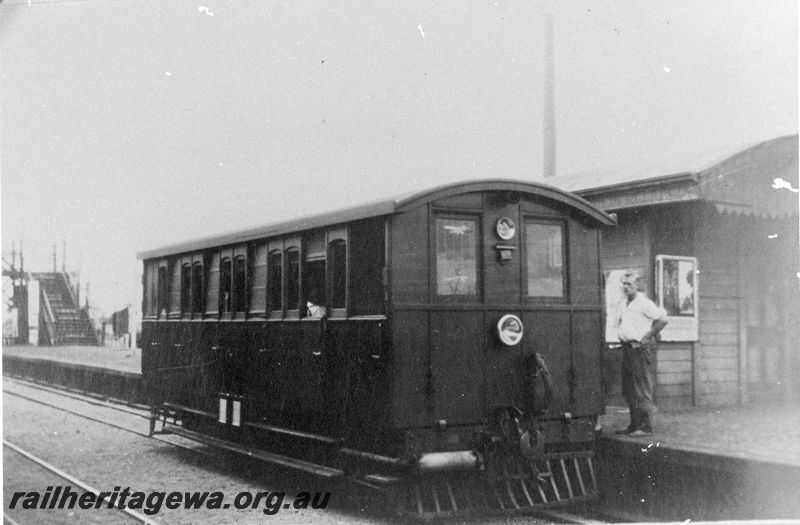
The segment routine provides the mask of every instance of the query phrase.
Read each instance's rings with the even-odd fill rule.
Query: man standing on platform
[[[626,428],[615,432],[619,434],[626,434],[632,437],[648,436],[652,434],[655,405],[653,401],[653,394],[655,378],[655,358],[657,335],[667,324],[667,315],[665,310],[659,307],[638,290],[638,274],[632,271],[627,271],[622,278],[623,291],[626,297],[618,305],[616,315],[616,325],[623,352],[621,372],[622,386],[622,394],[630,409],[630,425]]]

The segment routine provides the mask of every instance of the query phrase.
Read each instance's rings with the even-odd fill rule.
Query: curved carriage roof
[[[140,252],[136,255],[140,259],[146,259],[184,253],[220,246],[236,244],[270,237],[296,233],[311,229],[332,226],[362,219],[390,215],[448,197],[465,193],[484,191],[507,191],[532,194],[554,200],[575,209],[584,216],[602,225],[614,225],[616,220],[584,199],[576,195],[543,183],[498,179],[487,179],[467,182],[454,183],[361,205],[354,206],[330,212],[293,219],[174,244]]]

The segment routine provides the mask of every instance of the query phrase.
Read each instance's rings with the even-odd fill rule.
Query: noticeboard
[[[666,310],[669,324],[661,331],[660,339],[664,341],[698,341],[698,282],[699,272],[697,259],[693,257],[662,255],[657,255],[656,260],[656,288],[657,304]]]

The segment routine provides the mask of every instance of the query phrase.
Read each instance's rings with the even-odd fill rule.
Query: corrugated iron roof
[[[603,166],[593,169],[557,177],[547,180],[548,183],[571,192],[578,192],[647,181],[658,182],[663,178],[695,174],[718,164],[734,155],[759,143],[738,143],[734,145],[693,152],[672,152],[648,157],[637,161]]]
[[[771,190],[774,179],[785,179],[796,188],[798,184],[798,164],[797,135],[788,135],[748,145],[738,144],[728,148],[720,148],[700,152],[652,157],[638,163],[601,168],[547,180],[551,184],[584,197],[607,209],[617,209],[669,202],[668,197],[674,201],[703,200],[715,203],[721,212],[772,217],[797,215],[799,206],[796,198],[789,192]],[[666,195],[666,188],[673,193]]]

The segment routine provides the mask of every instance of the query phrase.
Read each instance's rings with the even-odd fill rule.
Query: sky
[[[542,180],[543,10],[552,8],[555,30],[557,172],[561,175],[644,161],[651,156],[734,147],[798,132],[797,0],[624,0],[551,2],[519,1],[296,1],[7,0],[0,5],[0,179],[3,257],[22,241],[26,270],[52,270],[52,247],[56,243],[59,269],[66,242],[66,267],[90,284],[89,301],[106,315],[129,304],[139,307],[142,266],[135,253],[162,245],[350,205],[446,183],[484,178]]]

